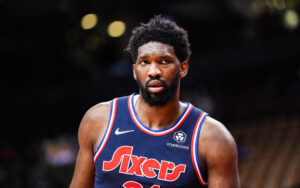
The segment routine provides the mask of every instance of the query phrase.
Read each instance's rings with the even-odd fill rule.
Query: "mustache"
[[[147,79],[145,86],[148,87],[149,82],[153,81],[156,80],[154,81],[159,81],[163,83],[163,86],[168,86],[168,85],[164,80],[159,77],[151,77],[148,81]]]

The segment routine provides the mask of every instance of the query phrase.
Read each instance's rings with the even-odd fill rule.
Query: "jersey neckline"
[[[135,93],[134,93],[128,97],[128,106],[130,115],[133,121],[139,129],[146,133],[151,135],[154,136],[160,136],[165,135],[171,132],[172,132],[181,126],[182,122],[183,123],[190,113],[193,107],[193,105],[189,103],[187,103],[187,106],[184,111],[175,123],[171,126],[165,129],[159,130],[153,130],[149,128],[140,121],[138,117],[134,108],[134,96],[137,94]]]

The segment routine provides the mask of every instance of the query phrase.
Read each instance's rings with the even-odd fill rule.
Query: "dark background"
[[[119,1],[81,1],[59,0],[53,1],[0,0],[0,35],[1,97],[0,168],[0,186],[7,187],[65,187],[71,175],[74,159],[71,157],[68,169],[58,165],[50,166],[46,156],[50,145],[57,149],[64,142],[74,154],[77,147],[76,138],[79,123],[86,110],[96,104],[119,96],[128,95],[137,90],[131,71],[132,61],[124,49],[131,34],[131,30],[141,22],[146,22],[154,15],[161,14],[165,17],[174,21],[188,31],[192,52],[189,75],[182,82],[182,99],[191,101],[197,106],[207,111],[215,118],[227,125],[251,120],[257,118],[273,117],[285,114],[299,115],[300,95],[300,31],[299,26],[292,28],[285,26],[284,17],[289,9],[299,13],[300,4],[299,0],[246,0],[242,1],[234,0],[221,1],[213,0],[189,0],[139,1],[135,0]],[[126,31],[120,38],[110,38],[106,32],[107,25],[114,20],[123,20],[126,24]],[[94,29],[83,30],[80,25],[81,18],[88,13],[98,14],[98,23]],[[92,49],[89,42],[93,36],[97,38],[97,42]],[[65,174],[57,175],[55,168],[67,169]]]

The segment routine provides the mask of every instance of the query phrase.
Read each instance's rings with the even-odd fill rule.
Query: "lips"
[[[152,80],[148,82],[147,87],[149,92],[154,93],[158,93],[164,90],[164,83],[162,81],[156,80]]]

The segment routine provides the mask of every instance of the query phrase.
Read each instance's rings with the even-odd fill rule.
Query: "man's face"
[[[182,66],[175,54],[173,47],[169,45],[156,42],[150,42],[143,45],[138,48],[138,54],[136,62],[133,66],[134,77],[136,80],[141,94],[144,100],[151,106],[158,106],[166,104],[178,91],[179,94],[179,89],[178,89],[180,78],[182,78],[186,75],[187,69],[183,71]],[[184,64],[188,64],[185,61]]]

